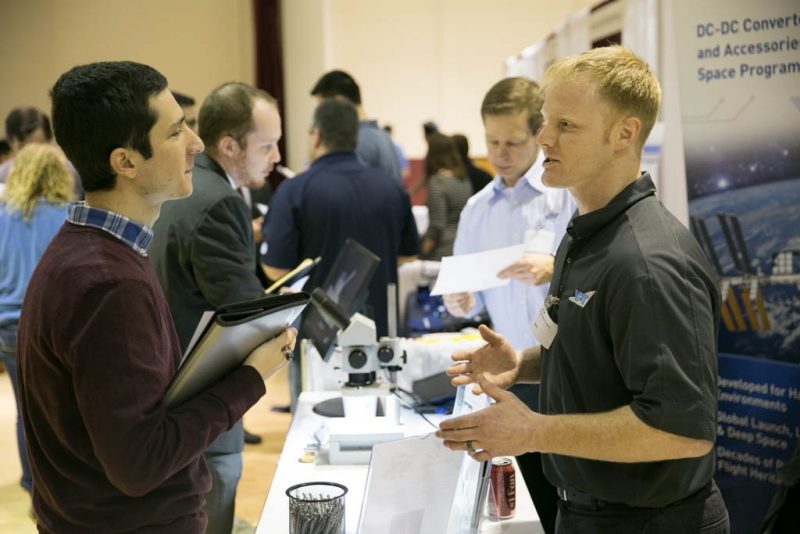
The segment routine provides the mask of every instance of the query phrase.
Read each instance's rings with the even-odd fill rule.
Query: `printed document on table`
[[[453,451],[445,447],[443,441],[431,433],[394,441],[376,444],[373,448],[359,523],[358,534],[473,534],[480,529],[489,481],[489,463],[475,461],[464,452]],[[492,400],[484,394],[476,396],[472,392],[472,386],[459,386],[453,416],[465,415],[488,407]]]
[[[476,253],[444,257],[441,262],[439,273],[431,295],[438,295],[450,293],[471,292],[502,286],[509,283],[509,279],[501,279],[497,277],[497,273],[523,257],[524,244],[513,246],[485,251]]]
[[[376,444],[373,448],[360,520],[359,534],[414,533],[446,533],[459,479],[460,469],[465,458],[471,462],[464,452],[451,451],[444,446],[441,439],[430,434],[389,442]]]

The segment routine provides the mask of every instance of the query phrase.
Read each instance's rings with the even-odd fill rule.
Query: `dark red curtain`
[[[256,64],[256,86],[268,92],[278,100],[279,111],[283,122],[283,131],[286,132],[286,119],[284,107],[284,84],[282,42],[280,6],[282,0],[253,0],[253,8],[255,28]],[[284,177],[274,170],[268,178],[270,188],[266,187],[258,191],[253,191],[253,198],[259,202],[268,203],[270,192],[276,188]],[[279,148],[284,159],[286,154],[285,136],[279,143]]]

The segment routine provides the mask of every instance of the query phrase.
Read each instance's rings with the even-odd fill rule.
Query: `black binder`
[[[254,349],[283,332],[296,320],[311,298],[307,293],[292,293],[281,295],[270,295],[251,300],[225,305],[214,313],[210,320],[202,320],[166,393],[164,401],[168,407],[177,406],[205,389],[241,365]]]

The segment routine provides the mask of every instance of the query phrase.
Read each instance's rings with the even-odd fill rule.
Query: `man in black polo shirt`
[[[468,450],[476,460],[541,450],[546,477],[559,488],[558,532],[728,532],[728,516],[717,486],[713,483],[717,393],[716,337],[720,298],[715,280],[699,245],[658,200],[649,174],[638,175],[642,148],[657,115],[660,101],[659,83],[643,61],[622,47],[609,47],[558,60],[545,74],[544,124],[537,137],[545,153],[543,184],[570,189],[579,207],[559,248],[548,300],[532,326],[541,345],[516,353],[502,337],[481,326],[487,345],[475,351],[454,354],[454,384],[474,383],[498,402],[482,412],[443,422],[439,434],[452,450]],[[533,382],[541,380],[541,413],[531,412],[504,388],[516,382]]]

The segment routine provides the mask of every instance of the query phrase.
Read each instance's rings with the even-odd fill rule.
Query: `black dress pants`
[[[545,477],[543,470],[540,453],[527,453],[516,458],[526,486],[535,507],[543,528],[546,534],[554,534],[559,500],[556,489]],[[539,406],[539,384],[534,384],[514,385],[510,390],[531,409],[538,412]],[[522,486],[518,484],[518,491],[522,491]]]
[[[715,483],[712,482],[705,487],[689,497],[661,508],[635,508],[620,504],[607,503],[600,506],[590,506],[559,500],[558,506],[559,510],[556,525],[556,534],[726,534],[730,533],[730,528],[728,514],[720,492]]]

